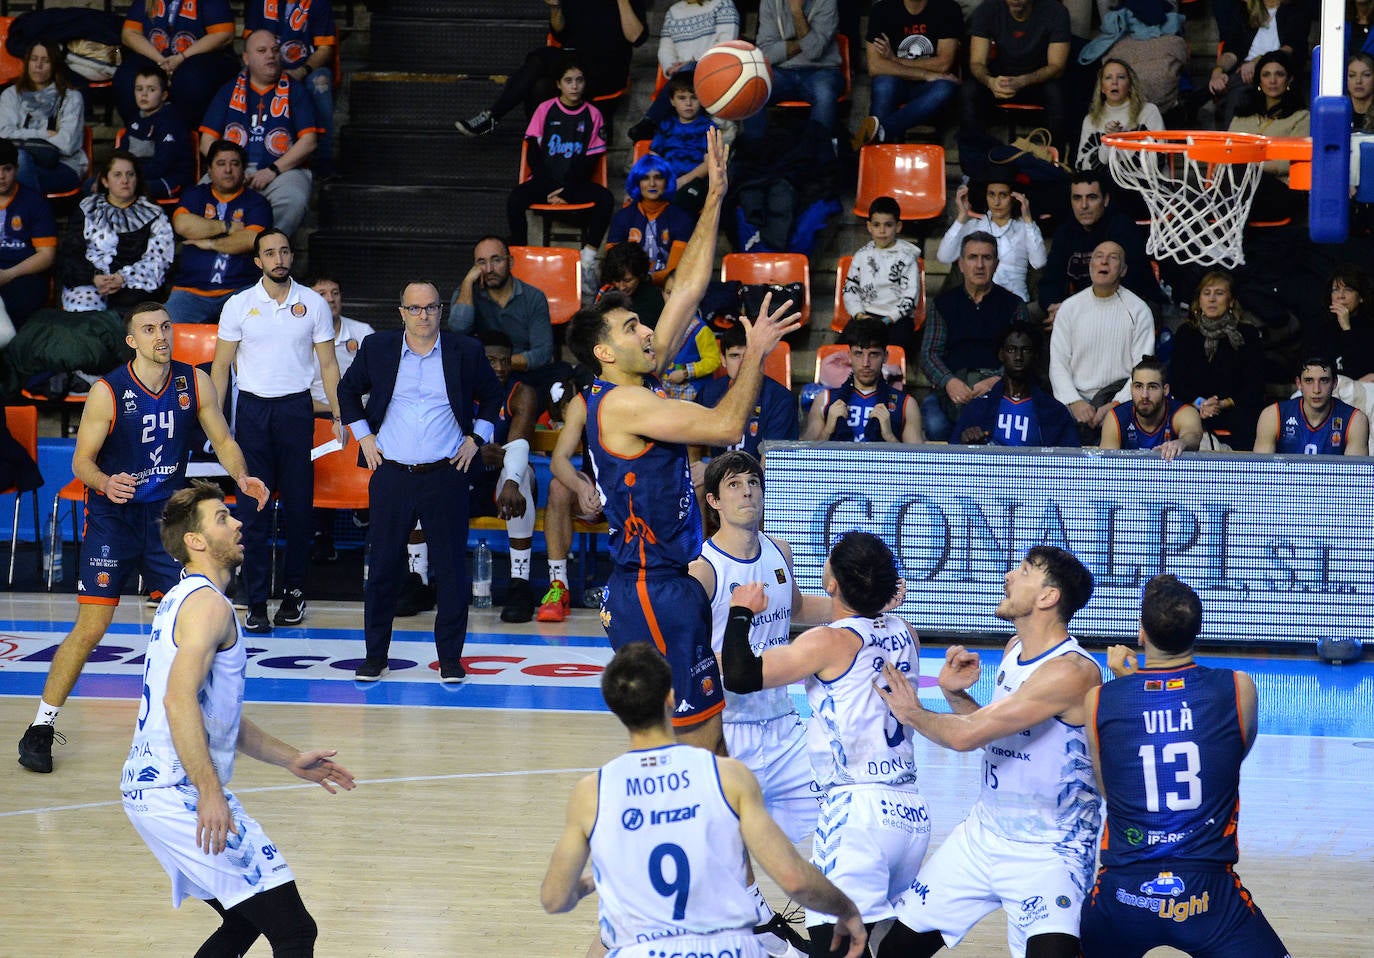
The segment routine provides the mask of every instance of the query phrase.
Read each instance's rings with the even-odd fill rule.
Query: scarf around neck
[[[290,79],[284,71],[272,91],[272,96],[267,115],[274,117],[290,118],[290,108]],[[249,77],[245,69],[238,74],[231,95],[229,110],[245,116],[249,116],[248,100]]]

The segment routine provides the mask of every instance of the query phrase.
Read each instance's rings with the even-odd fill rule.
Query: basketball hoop
[[[1220,265],[1232,268],[1245,262],[1242,242],[1244,227],[1259,183],[1263,160],[1269,159],[1268,138],[1252,134],[1206,131],[1140,131],[1103,135],[1102,145],[1108,148],[1110,168],[1114,181],[1142,193],[1151,218],[1147,252],[1155,258],[1167,257],[1181,264]]]

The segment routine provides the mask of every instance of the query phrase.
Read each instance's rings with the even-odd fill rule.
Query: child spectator
[[[659,67],[665,77],[682,81],[677,88],[667,85],[659,92],[642,118],[627,131],[631,141],[651,139],[662,123],[671,119],[674,108],[670,101],[674,89],[684,86],[691,90],[696,61],[712,47],[727,41],[738,39],[740,18],[732,0],[681,0],[670,7],[665,15],[658,50]]]
[[[636,243],[623,243],[610,248],[604,259],[602,270],[603,285],[597,295],[597,299],[607,291],[614,289],[631,299],[631,307],[638,317],[641,324],[652,328],[656,327],[664,305],[664,297],[662,291],[652,283],[649,274],[649,259],[643,248]]]
[[[670,204],[676,188],[674,173],[666,161],[658,155],[648,154],[639,159],[630,170],[626,179],[626,193],[633,202],[619,210],[613,216],[607,240],[609,246],[630,242],[642,246],[649,258],[651,275],[655,285],[661,286],[680,258],[695,225],[693,217],[684,210]]]
[[[1108,152],[1101,144],[1102,134],[1146,130],[1161,130],[1166,128],[1158,106],[1145,100],[1140,90],[1135,71],[1123,60],[1112,58],[1105,61],[1099,71],[1097,83],[1088,114],[1083,119],[1075,167],[1080,172],[1108,167]]]
[[[146,195],[154,200],[178,197],[183,189],[194,181],[194,165],[189,131],[176,110],[169,105],[170,88],[168,79],[161,69],[150,65],[137,72],[133,93],[140,114],[116,139],[116,147],[126,149],[139,160],[146,187]]]
[[[914,244],[899,238],[902,227],[899,204],[893,197],[881,196],[871,202],[866,229],[873,240],[855,253],[843,286],[844,307],[854,319],[869,318],[880,320],[889,327],[889,343],[911,351],[914,338],[914,313],[921,300],[923,283],[920,252]]]
[[[559,97],[542,102],[531,117],[525,136],[531,178],[515,187],[508,200],[508,216],[511,245],[526,245],[528,240],[526,212],[535,203],[566,204],[593,203],[595,207],[584,215],[581,254],[585,283],[595,289],[596,249],[605,234],[612,215],[613,199],[609,189],[592,180],[593,158],[606,152],[601,112],[584,98],[586,83],[584,71],[577,63],[567,62],[558,78]]]
[[[706,133],[715,123],[703,110],[695,92],[691,77],[678,75],[671,80],[666,88],[671,93],[671,105],[676,117],[660,122],[653,137],[650,148],[653,153],[664,158],[672,169],[677,181],[675,203],[695,215],[703,206],[707,186],[706,169]]]
[[[672,363],[664,371],[662,381],[665,391],[673,398],[691,401],[696,400],[705,385],[721,367],[722,359],[720,347],[712,328],[705,323],[698,308],[689,324],[682,343]],[[670,273],[665,282],[665,294],[670,296],[672,292],[673,278]]]

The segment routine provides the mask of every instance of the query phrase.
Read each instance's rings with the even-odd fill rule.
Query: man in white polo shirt
[[[293,257],[288,236],[276,228],[262,231],[256,239],[254,262],[263,274],[259,282],[228,299],[222,311],[212,379],[221,396],[228,385],[230,366],[235,366],[239,390],[235,420],[236,437],[252,472],[277,492],[286,538],[283,599],[272,621],[267,614],[270,571],[270,514],[239,505],[245,551],[243,570],[248,613],[244,630],[256,633],[270,632],[273,625],[298,625],[306,613],[303,589],[312,537],[313,468],[309,454],[314,435],[311,389],[317,362],[337,438],[344,439],[336,392],[340,374],[334,348],[335,334],[330,309],[321,295],[291,279]]]

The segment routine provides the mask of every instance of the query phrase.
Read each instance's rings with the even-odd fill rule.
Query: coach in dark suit
[[[428,534],[431,578],[437,601],[435,636],[442,682],[458,683],[466,677],[460,658],[467,630],[470,579],[465,565],[468,518],[467,470],[482,445],[491,440],[503,397],[501,386],[476,339],[441,330],[443,304],[434,285],[418,281],[405,287],[399,308],[405,331],[382,331],[366,338],[338,388],[341,413],[361,445],[361,458],[373,472],[369,487],[371,519],[368,535],[371,565],[365,593],[366,660],[354,672],[359,681],[376,681],[386,670],[397,596],[406,568],[406,543],[418,517]]]

